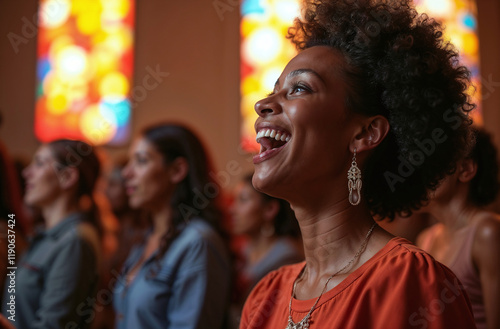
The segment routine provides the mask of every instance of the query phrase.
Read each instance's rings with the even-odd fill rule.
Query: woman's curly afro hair
[[[315,46],[327,46],[336,49],[343,55],[345,63],[341,69],[348,90],[344,105],[348,110],[369,116],[382,115],[388,119],[391,129],[384,141],[377,147],[363,168],[363,193],[373,214],[380,218],[394,218],[395,214],[408,215],[427,201],[427,189],[435,189],[440,179],[454,170],[457,160],[464,156],[469,147],[470,121],[468,114],[474,107],[466,93],[470,83],[470,74],[466,67],[460,65],[457,52],[453,46],[444,40],[441,25],[424,14],[419,15],[413,7],[411,1],[327,0],[323,1],[305,1],[303,9],[303,19],[297,18],[288,36],[299,50]]]

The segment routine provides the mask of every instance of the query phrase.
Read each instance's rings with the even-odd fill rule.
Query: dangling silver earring
[[[359,205],[361,198],[361,189],[362,185],[361,174],[361,170],[357,167],[356,158],[356,148],[354,148],[354,153],[350,169],[348,171],[348,182],[349,198],[349,202],[353,205]]]

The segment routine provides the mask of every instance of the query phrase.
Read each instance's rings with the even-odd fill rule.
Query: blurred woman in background
[[[229,304],[230,270],[228,251],[221,230],[221,212],[216,204],[220,188],[209,177],[211,167],[206,153],[199,139],[187,128],[172,123],[147,128],[131,147],[129,162],[123,171],[131,208],[149,211],[153,224],[145,240],[132,250],[126,262],[114,293],[114,302],[116,313],[116,328],[144,329],[153,328],[195,328],[217,329],[223,326]]]
[[[439,223],[424,231],[418,238],[417,244],[432,255],[439,261],[448,266],[457,276],[466,289],[472,305],[476,325],[478,329],[491,329],[500,327],[500,216],[484,208],[494,201],[499,189],[497,153],[488,133],[482,129],[475,128],[476,143],[470,154],[464,159],[459,162],[455,172],[443,179],[436,191],[431,193],[429,205],[424,208],[422,212],[431,214]]]
[[[112,212],[118,221],[119,227],[117,234],[117,238],[118,244],[117,249],[111,259],[110,268],[120,271],[121,267],[129,254],[131,247],[144,239],[145,229],[151,225],[141,215],[141,211],[137,209],[133,209],[130,205],[126,190],[126,182],[122,172],[126,165],[127,161],[123,159],[117,162],[110,171],[107,177],[107,183],[105,193],[106,197],[109,202]]]
[[[150,226],[140,210],[132,209],[129,205],[125,182],[122,172],[128,160],[123,158],[116,161],[107,172],[104,192],[106,203],[101,209],[109,209],[110,213],[108,217],[103,217],[103,225],[106,230],[107,227],[107,239],[102,239],[108,243],[103,243],[102,272],[101,279],[98,291],[106,291],[106,298],[97,298],[95,308],[101,310],[96,315],[91,329],[105,329],[114,328],[115,324],[115,315],[112,302],[112,298],[109,294],[112,290],[123,265],[129,254],[132,247],[143,240],[146,232],[146,228]]]
[[[18,329],[77,328],[88,328],[92,319],[92,306],[88,299],[94,296],[98,280],[98,255],[100,248],[100,233],[99,216],[92,195],[99,175],[100,164],[93,147],[81,141],[58,140],[44,145],[37,150],[31,163],[23,172],[27,184],[25,198],[27,204],[40,210],[44,220],[44,227],[36,233],[26,253],[20,261],[16,272],[15,311],[15,322],[10,323],[3,317],[1,324],[8,328],[15,325]],[[12,315],[7,304],[3,303],[2,314],[7,317]],[[5,289],[4,300],[9,299],[11,294]]]
[[[252,174],[248,174],[237,186],[235,192],[235,199],[231,209],[232,221],[232,233],[237,237],[241,236],[246,239],[244,246],[237,251],[237,260],[235,264],[235,288],[233,292],[232,319],[232,326],[237,329],[243,305],[252,288],[268,273],[279,268],[284,265],[296,263],[302,261],[304,257],[301,249],[300,236],[300,229],[290,205],[286,201],[269,196],[256,190],[252,184]]]
[[[239,289],[242,294],[242,302],[256,283],[270,272],[284,265],[303,261],[303,254],[298,250],[300,233],[300,229],[292,210],[287,202],[256,191],[252,185],[252,174],[246,176],[236,189],[236,197],[231,210],[233,218],[233,235],[244,235],[248,240],[247,244],[243,251],[241,268],[237,268]]]

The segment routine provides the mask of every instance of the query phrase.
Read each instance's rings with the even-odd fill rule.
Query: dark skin
[[[328,278],[349,263],[361,246],[374,221],[364,200],[358,206],[353,206],[348,202],[347,175],[355,148],[357,153],[357,163],[360,168],[373,149],[377,147],[388,133],[389,123],[384,116],[368,117],[351,113],[344,107],[346,87],[340,72],[344,59],[340,53],[328,47],[320,46],[306,49],[289,62],[277,82],[273,93],[256,104],[255,109],[259,116],[255,126],[258,133],[262,129],[280,129],[292,137],[279,151],[273,153],[265,146],[254,159],[255,167],[253,185],[262,192],[287,200],[293,208],[302,232],[306,263],[306,268],[301,280],[297,283],[295,298],[308,299],[319,297]],[[337,275],[328,283],[327,291],[336,286],[348,275],[374,256],[393,236],[377,226],[368,242],[367,248],[355,262],[341,274]]]
[[[473,266],[479,274],[486,313],[487,328],[491,329],[500,327],[500,253],[500,215],[479,208],[468,201],[468,195],[471,181],[477,173],[477,165],[471,158],[460,161],[456,172],[452,175],[445,178],[434,194],[432,201],[424,210],[434,216],[439,222],[439,230],[428,251],[432,255],[439,261],[446,265],[450,263],[453,250],[450,250],[450,243],[456,239],[456,232],[461,229],[478,224],[473,240],[471,253]],[[422,241],[427,237],[430,231],[424,231],[417,240],[417,244],[421,245]]]

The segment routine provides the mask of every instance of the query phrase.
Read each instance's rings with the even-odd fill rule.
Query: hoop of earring
[[[362,184],[361,175],[361,171],[358,167],[356,161],[356,148],[354,148],[354,154],[352,160],[351,166],[348,171],[348,182],[349,198],[349,202],[353,205],[358,205],[361,200],[361,190]]]

